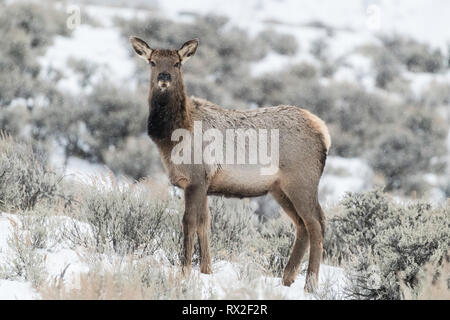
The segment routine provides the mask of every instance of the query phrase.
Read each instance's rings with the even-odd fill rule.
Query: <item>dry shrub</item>
[[[262,265],[264,269],[270,274],[278,277],[282,275],[290,255],[295,238],[295,227],[289,218],[283,214],[283,216],[277,219],[272,219],[264,223],[259,223],[257,227],[258,231],[257,236],[253,238],[252,245],[249,249],[249,254]]]
[[[153,144],[147,136],[142,136],[138,137],[127,137],[124,142],[115,148],[111,148],[105,152],[104,157],[106,165],[110,168],[117,174],[126,175],[133,179],[138,180],[148,176],[154,176],[158,173],[162,172],[162,168],[160,158],[155,144]]]
[[[38,289],[43,299],[51,299],[100,300],[117,300],[166,299],[201,299],[200,281],[199,278],[194,276],[189,279],[185,279],[179,270],[172,269],[163,267],[160,262],[154,259],[145,259],[135,260],[130,256],[113,263],[111,268],[106,268],[100,264],[93,266],[88,273],[82,274],[75,281],[68,283],[60,279],[56,279],[52,282],[39,286]]]
[[[136,183],[134,184],[128,181],[118,181],[112,176],[101,179],[93,179],[93,186],[79,190],[79,202],[77,219],[87,223],[92,231],[88,233],[78,232],[79,226],[77,220],[68,228],[76,231],[67,233],[73,243],[95,248],[99,252],[112,252],[123,254],[138,252],[142,254],[151,254],[157,249],[165,246],[168,241],[163,231],[169,221],[167,217],[170,209],[169,201],[157,199],[149,195],[149,190],[145,184]]]
[[[27,143],[17,143],[10,137],[4,135],[0,135],[0,208],[11,210],[31,210],[35,208],[37,204],[46,202],[48,204],[63,201],[70,203],[72,197],[65,193],[61,185],[62,176],[54,172],[47,166],[46,157],[42,150],[38,150]]]
[[[209,203],[211,214],[211,232],[210,236],[211,248],[211,252],[213,259],[226,259],[238,255],[244,251],[255,234],[255,230],[252,226],[252,218],[254,218],[250,205],[248,201],[241,201],[234,199],[226,199],[222,197],[210,197]]]
[[[47,274],[45,267],[45,261],[46,257],[44,252],[38,250],[42,242],[36,242],[36,235],[40,239],[42,239],[40,234],[36,234],[36,229],[27,229],[25,225],[20,221],[15,219],[9,218],[9,221],[12,227],[13,232],[7,241],[12,253],[7,256],[5,260],[1,261],[0,268],[0,278],[11,279],[16,279],[30,281],[33,286],[37,286],[41,284],[45,281]]]
[[[361,299],[401,299],[400,282],[414,289],[418,289],[421,270],[428,263],[442,264],[444,260],[448,259],[447,252],[450,242],[450,226],[448,222],[449,206],[435,207],[426,203],[414,202],[407,204],[400,204],[393,201],[379,189],[371,192],[356,194],[348,194],[342,203],[344,210],[342,214],[329,219],[324,248],[327,256],[338,257],[339,261],[350,266],[349,270],[350,282],[346,290],[348,298]]]
[[[78,282],[78,285],[73,287],[65,285],[63,281],[59,279],[42,285],[37,289],[43,299],[48,300],[118,300],[133,300],[144,299],[144,291],[141,285],[140,279],[135,277],[129,277],[122,283],[119,282],[113,273],[109,272],[102,275],[95,273],[80,274]]]
[[[419,282],[416,289],[414,289],[409,286],[403,281],[399,281],[401,293],[404,299],[409,300],[450,300],[450,262],[447,258],[441,265],[429,263],[423,268],[419,277]],[[450,258],[450,254],[446,256]],[[399,275],[399,279],[403,276]]]

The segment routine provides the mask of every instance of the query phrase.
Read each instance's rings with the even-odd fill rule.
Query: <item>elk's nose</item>
[[[170,82],[171,80],[171,76],[170,74],[166,72],[161,72],[163,73],[159,73],[157,80],[160,81]]]

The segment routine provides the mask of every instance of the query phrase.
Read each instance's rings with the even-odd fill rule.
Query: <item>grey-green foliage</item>
[[[401,78],[402,72],[402,63],[391,49],[385,46],[380,46],[371,44],[367,44],[356,48],[356,51],[360,53],[370,59],[372,63],[371,67],[375,73],[375,83],[377,87],[390,91],[392,83]]]
[[[37,58],[51,42],[53,37],[57,34],[68,35],[70,31],[66,26],[65,21],[66,17],[65,12],[57,10],[50,4],[41,4],[22,2],[0,3],[0,106],[9,104],[12,100],[20,97],[25,98],[29,98],[35,96],[36,92],[42,85],[42,81],[37,78],[40,70]]]
[[[445,195],[449,200],[450,198],[450,178],[447,183],[447,185],[444,185],[444,189]]]
[[[28,230],[29,243],[33,249],[46,249],[50,244],[49,238],[50,226],[51,223],[47,216],[41,213],[36,214],[32,212],[27,212],[21,217],[22,223],[24,229]]]
[[[46,107],[33,109],[31,116],[31,122],[32,126],[31,133],[33,138],[39,141],[53,140],[63,149],[66,157],[71,156],[77,156],[88,159],[95,158],[96,153],[90,146],[95,143],[86,128],[85,122],[87,119],[87,109],[90,107],[86,105],[86,100],[83,96],[75,97],[68,94],[62,94],[56,93]]]
[[[327,256],[338,258],[342,261],[347,260],[352,262],[351,282],[347,292],[350,298],[365,299],[401,299],[399,280],[413,288],[417,284],[419,273],[426,263],[442,263],[448,254],[448,249],[450,245],[450,225],[449,221],[450,209],[448,205],[435,208],[425,203],[414,203],[407,205],[401,205],[390,200],[386,194],[379,190],[357,194],[348,194],[342,203],[344,210],[342,214],[328,220],[328,230],[324,244],[324,249]]]
[[[144,103],[145,99],[144,95],[141,93],[118,87],[108,83],[104,83],[94,87],[93,91],[87,98],[86,102],[87,106],[83,115],[83,120],[90,139],[88,143],[90,151],[93,157],[103,162],[103,152],[112,146],[116,146],[130,136],[138,136],[145,132],[147,116],[148,111]]]
[[[258,224],[257,228],[258,232],[258,236],[253,238],[253,241],[251,249],[255,251],[250,252],[253,256],[255,260],[263,266],[265,270],[269,271],[274,276],[281,277],[290,255],[295,238],[296,231],[294,225],[286,219],[282,218],[268,220],[267,222]]]
[[[163,231],[167,213],[168,203],[164,201],[153,200],[148,197],[147,190],[138,185],[115,185],[111,187],[95,187],[84,190],[80,206],[81,219],[89,224],[91,228],[94,244],[98,251],[103,252],[111,250],[120,254],[124,254],[133,253],[138,251],[144,254],[152,253],[158,248],[165,247],[164,235]]]
[[[0,112],[0,127],[3,132],[12,136],[19,136],[22,132],[29,118],[29,114],[24,105],[19,105],[12,107],[3,107]]]
[[[433,114],[431,110],[424,109],[423,107],[412,107],[408,108],[404,107],[405,112],[401,120],[398,120],[397,127],[391,126],[389,131],[382,133],[375,139],[375,148],[371,153],[370,162],[373,168],[383,173],[386,178],[386,184],[388,189],[402,189],[407,191],[409,186],[414,183],[415,175],[420,172],[442,172],[445,167],[443,163],[433,166],[434,159],[444,155],[446,150],[442,147],[445,143],[449,127],[443,120]]]
[[[288,260],[295,236],[295,230],[292,223],[286,219],[272,219],[265,222],[259,222],[253,213],[249,202],[235,199],[226,199],[222,197],[210,197],[209,202],[211,214],[211,232],[210,239],[212,260],[220,260],[241,257],[254,262],[261,266],[267,272],[277,276],[281,275]]]
[[[11,219],[12,233],[8,240],[9,247],[13,252],[0,262],[0,277],[8,279],[19,279],[29,281],[36,287],[46,280],[47,274],[45,266],[45,254],[42,250],[46,243],[48,230],[47,225],[42,216],[34,216],[34,221],[30,221],[31,217],[25,215],[17,219]]]
[[[39,202],[57,202],[59,201],[70,202],[70,195],[66,195],[61,185],[62,177],[48,168],[46,163],[46,159],[42,151],[32,148],[29,144],[23,143],[14,143],[12,139],[4,136],[0,136],[0,207],[5,209],[20,210],[26,210],[33,209]]]
[[[256,78],[250,85],[254,88],[242,93],[246,95],[250,101],[254,101],[259,106],[274,106],[282,104],[289,105],[293,105],[305,108],[323,117],[330,113],[333,108],[336,99],[333,91],[321,84],[318,78],[318,72],[314,66],[303,63],[302,64],[294,65],[288,70],[284,70],[272,73],[268,73]]]
[[[108,149],[104,154],[105,164],[117,174],[126,175],[136,180],[153,175],[157,172],[161,172],[162,168],[160,159],[156,145],[151,140],[146,134],[145,136],[135,137],[129,137],[115,148]]]
[[[357,85],[343,84],[338,83],[333,85],[331,89],[336,98],[333,104],[333,108],[334,112],[323,111],[323,117],[330,126],[332,136],[336,137],[333,141],[333,152],[341,156],[360,156],[373,148],[374,139],[387,130],[385,128],[391,124],[395,127],[395,116],[401,106],[392,103],[379,94],[371,93],[366,92],[363,88]]]
[[[321,76],[327,78],[331,78],[338,68],[342,58],[334,59],[330,53],[330,48],[326,37],[321,37],[316,39],[311,42],[310,52],[320,63],[320,70]]]
[[[382,299],[402,299],[399,283],[401,281],[413,290],[417,289],[420,274],[427,263],[440,264],[449,259],[448,254],[448,249],[450,245],[450,227],[448,223],[449,213],[449,207],[430,210],[423,214],[419,214],[417,208],[411,207],[402,212],[403,216],[399,224],[380,232],[373,252],[362,250],[354,263],[354,270],[358,273],[352,280],[349,295],[355,298]],[[379,277],[378,283],[372,283],[367,280],[377,276]]]
[[[52,138],[65,150],[66,156],[77,156],[94,161],[105,162],[105,156],[110,149],[115,147],[122,148],[127,138],[139,136],[145,132],[146,120],[148,111],[145,105],[145,98],[142,92],[118,87],[109,82],[105,81],[93,87],[92,92],[87,95],[74,96],[56,93],[47,107],[33,110],[32,117],[32,133],[34,138],[41,140]]]
[[[423,93],[419,98],[418,104],[433,107],[447,106],[450,105],[450,84],[446,83],[436,82],[431,82],[427,88],[425,89]]]
[[[79,83],[80,87],[84,88],[91,84],[92,84],[92,77],[97,71],[99,67],[97,64],[86,59],[79,59],[71,57],[67,60],[67,65],[71,68],[80,76]]]
[[[255,235],[256,231],[253,226],[253,216],[251,208],[248,202],[231,199],[225,199],[221,197],[210,197],[209,204],[211,215],[211,244],[212,258],[219,259],[238,255],[247,249],[249,242]]]
[[[428,45],[420,43],[415,40],[409,38],[405,38],[397,35],[385,36],[381,37],[384,47],[388,50],[402,63],[407,67],[409,71],[416,72],[423,72],[436,73],[442,71],[446,66],[446,59],[440,49],[431,49]]]
[[[272,50],[280,54],[285,55],[292,56],[296,54],[298,50],[298,44],[296,39],[294,35],[288,34],[282,34],[270,29],[260,32],[257,36],[257,40],[267,46],[267,50]]]
[[[314,40],[311,44],[310,53],[319,60],[321,61],[326,60],[326,59],[329,54],[329,45],[326,39],[327,38],[322,37]]]
[[[392,214],[396,210],[381,189],[366,193],[350,193],[342,200],[341,204],[345,209],[343,213],[333,217],[327,221],[327,230],[324,245],[324,255],[339,261],[349,259],[350,255],[357,254],[360,246],[365,247],[373,247],[375,237],[379,230],[389,225],[399,223],[398,214]]]
[[[376,72],[376,76],[375,80],[377,86],[381,88],[386,89],[390,83],[400,76],[401,71],[399,62],[394,55],[390,51],[386,50],[380,50],[380,52],[374,57],[373,66]]]

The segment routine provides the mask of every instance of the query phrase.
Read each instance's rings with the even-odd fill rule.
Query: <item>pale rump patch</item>
[[[301,109],[301,110],[307,119],[309,119],[312,125],[322,136],[322,141],[328,153],[328,151],[331,145],[331,138],[327,127],[324,121],[318,117],[307,110],[303,109]]]

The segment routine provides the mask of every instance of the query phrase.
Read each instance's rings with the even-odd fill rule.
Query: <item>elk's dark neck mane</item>
[[[190,110],[190,103],[189,98],[186,96],[183,85],[182,88],[169,90],[163,93],[157,90],[151,88],[149,98],[149,107],[150,111],[148,121],[148,134],[152,139],[161,140],[170,140],[173,131],[180,128],[189,129],[191,128]]]

